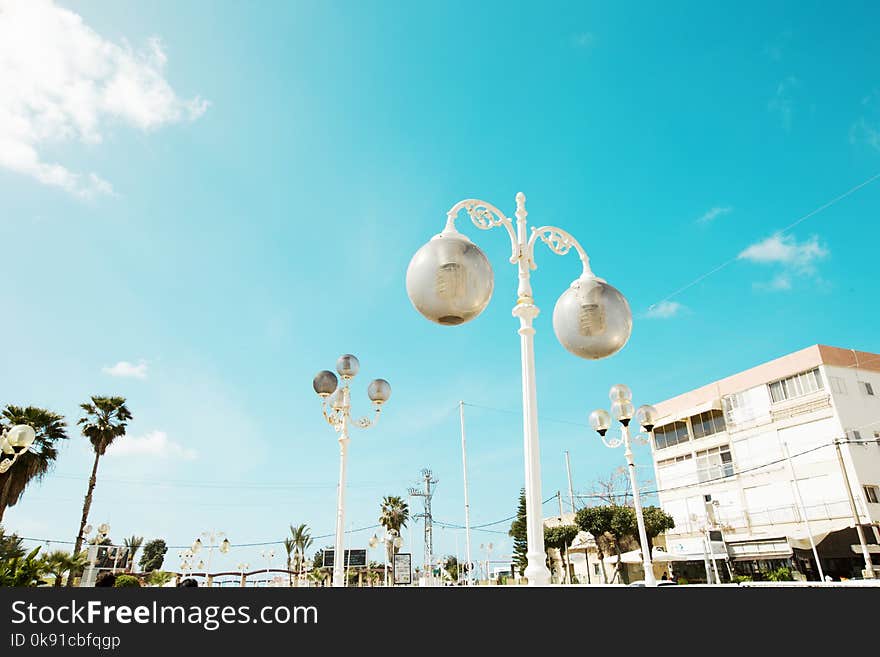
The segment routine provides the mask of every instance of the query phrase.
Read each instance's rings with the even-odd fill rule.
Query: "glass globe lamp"
[[[589,418],[590,426],[598,433],[604,436],[610,426],[611,420],[609,413],[603,409],[597,409],[590,413]]]
[[[342,378],[347,380],[353,378],[359,370],[359,361],[353,354],[344,354],[338,358],[336,367],[338,372]]]
[[[367,391],[368,396],[371,401],[378,406],[388,401],[391,393],[391,386],[385,379],[374,379],[369,385]]]
[[[321,397],[326,397],[331,394],[336,390],[338,384],[338,380],[335,374],[327,370],[322,370],[313,378],[313,387],[316,393]]]
[[[656,424],[656,420],[658,415],[657,409],[651,405],[642,405],[636,410],[636,414],[635,416],[640,426],[644,428],[644,431],[651,432]]]
[[[632,402],[628,400],[620,400],[613,402],[611,409],[612,416],[621,423],[626,424],[632,419],[635,411]]]
[[[553,325],[557,338],[566,350],[581,358],[596,360],[608,357],[621,350],[630,337],[632,329],[632,315],[628,302],[618,290],[601,279],[593,277],[581,277],[573,282],[557,301],[553,314]]]
[[[442,325],[458,325],[474,319],[487,307],[493,293],[494,279],[492,268],[485,254],[466,236],[456,231],[444,231],[419,249],[410,261],[406,275],[406,287],[409,298],[416,310],[428,319]]]

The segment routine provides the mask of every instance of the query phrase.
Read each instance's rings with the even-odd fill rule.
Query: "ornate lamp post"
[[[629,472],[640,539],[646,586],[656,586],[656,579],[654,575],[650,549],[645,526],[636,474],[629,430],[629,424],[635,414],[638,423],[649,434],[653,429],[657,415],[656,408],[645,404],[635,411],[631,400],[632,394],[627,385],[617,384],[610,389],[609,396],[612,403],[610,414],[603,409],[594,410],[589,417],[590,425],[600,436],[603,443],[610,448],[625,447],[625,455]],[[606,440],[605,436],[610,426],[612,417],[621,424],[621,438]]]
[[[325,419],[339,435],[338,441],[340,446],[340,469],[338,489],[336,529],[332,586],[337,587],[345,587],[344,564],[344,521],[345,487],[348,444],[350,440],[349,429],[351,424],[363,429],[373,426],[378,420],[382,405],[390,399],[391,389],[390,385],[385,379],[375,379],[368,386],[368,396],[375,408],[375,414],[372,420],[366,417],[354,420],[351,416],[351,407],[349,383],[359,371],[359,361],[354,355],[344,354],[337,361],[336,368],[344,383],[339,388],[336,374],[327,370],[319,372],[313,380],[314,391],[322,398],[322,412]]]
[[[203,545],[201,538],[205,538],[207,542],[208,557],[206,567],[206,586],[212,586],[212,579],[208,572],[210,569],[211,560],[214,549],[218,549],[223,555],[229,552],[231,545],[225,536],[225,532],[211,531],[203,531],[200,536],[195,540],[191,549],[195,555],[202,549]]]
[[[395,529],[389,529],[382,538],[382,542],[385,543],[385,586],[388,586],[388,554],[394,554],[393,549],[399,549],[403,547],[403,536]],[[369,541],[370,548],[375,548],[379,543],[379,537],[374,534]],[[392,574],[394,569],[392,567]]]
[[[19,424],[5,430],[0,435],[0,451],[5,456],[0,462],[0,474],[7,472],[21,455],[29,450],[35,439],[36,435],[33,427],[23,424]]]
[[[261,551],[261,556],[266,559],[267,563],[266,570],[266,575],[267,579],[266,584],[267,588],[269,585],[269,573],[271,566],[271,562],[275,556],[275,552],[274,547],[270,549]]]
[[[551,579],[544,555],[539,444],[534,352],[534,320],[539,312],[532,295],[530,273],[535,267],[535,244],[539,238],[556,254],[564,255],[574,248],[582,263],[582,273],[559,298],[553,311],[553,325],[557,338],[568,351],[582,358],[593,360],[610,357],[625,345],[631,333],[632,317],[628,303],[619,291],[593,274],[587,254],[571,234],[554,226],[542,226],[527,233],[525,194],[516,195],[516,224],[492,204],[474,199],[461,200],[448,211],[445,229],[417,251],[409,265],[406,277],[407,293],[415,308],[428,319],[442,325],[458,325],[476,318],[488,304],[494,288],[492,268],[484,253],[455,227],[456,216],[464,209],[476,227],[484,231],[500,225],[507,231],[511,245],[510,262],[518,267],[519,281],[513,315],[518,318],[521,352],[525,476],[526,488],[528,563],[525,572],[529,585],[547,585]]]

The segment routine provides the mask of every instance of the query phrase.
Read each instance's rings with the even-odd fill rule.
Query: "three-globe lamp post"
[[[527,231],[525,196],[520,192],[516,197],[515,223],[496,207],[484,201],[469,199],[458,202],[448,211],[445,228],[417,251],[410,262],[406,276],[407,293],[416,310],[432,322],[449,326],[460,325],[477,317],[488,305],[494,289],[493,270],[485,254],[467,237],[456,229],[455,220],[462,210],[466,211],[474,225],[482,231],[501,226],[507,231],[511,245],[510,262],[518,267],[518,286],[513,315],[519,319],[521,358],[528,564],[525,570],[529,585],[548,585],[551,575],[545,563],[543,527],[533,322],[539,313],[532,294],[529,274],[535,267],[535,244],[539,239],[558,255],[564,255],[574,248],[582,263],[582,273],[557,300],[553,315],[554,332],[564,348],[575,355],[588,360],[603,359],[616,353],[626,344],[631,333],[632,317],[628,303],[620,292],[592,272],[589,257],[574,237],[562,228],[546,225]]]
[[[633,395],[627,385],[618,384],[611,387],[609,394],[611,402],[611,413],[602,409],[594,410],[589,417],[589,424],[599,435],[606,447],[613,448],[624,446],[640,539],[641,550],[643,561],[645,586],[657,586],[653,570],[650,545],[647,536],[636,473],[629,428],[631,420],[635,417],[639,425],[649,434],[653,429],[657,415],[656,409],[650,405],[644,405],[635,410],[631,400]],[[621,437],[606,440],[606,434],[611,425],[612,418],[621,424]]]
[[[345,488],[348,444],[350,440],[349,428],[352,424],[363,429],[369,428],[377,422],[383,404],[390,398],[391,390],[390,384],[385,379],[374,379],[369,385],[367,390],[368,396],[376,409],[373,419],[365,417],[357,419],[351,417],[350,381],[355,377],[359,369],[359,360],[353,354],[344,354],[337,360],[336,369],[343,382],[340,387],[336,374],[328,370],[321,371],[314,377],[313,384],[314,390],[322,400],[322,412],[325,419],[339,435],[338,441],[340,446],[340,466],[338,490],[333,575],[332,586],[337,587],[345,587],[344,564],[344,540]]]

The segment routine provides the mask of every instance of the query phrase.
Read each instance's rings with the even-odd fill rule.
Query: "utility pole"
[[[440,482],[433,478],[432,471],[428,468],[423,468],[421,473],[423,489],[412,487],[408,492],[412,497],[423,497],[424,512],[414,516],[414,519],[424,519],[424,561],[426,570],[430,569],[429,572],[433,573],[433,548],[432,541],[433,521],[431,511],[431,501],[434,493],[433,486]]]
[[[572,514],[576,513],[575,502],[574,503],[572,480],[570,463],[569,452],[567,449],[565,452],[566,469],[567,471],[568,489],[569,495]]]
[[[806,527],[807,534],[814,558],[817,565],[819,577],[819,581],[824,581],[824,574],[812,533],[810,524],[799,487],[798,482],[793,463],[787,443],[783,441],[782,445],[788,464],[800,512]]]
[[[561,491],[557,491],[556,498],[557,496],[559,510],[560,524],[564,524],[563,513],[563,508],[561,496]]]
[[[467,585],[473,585],[473,575],[471,567],[471,541],[470,526],[469,503],[467,462],[466,455],[466,440],[464,416],[464,402],[460,400],[460,415],[461,437],[462,456],[464,488],[465,522],[466,545],[465,547],[467,563],[466,574],[467,572]]]
[[[849,500],[853,517],[861,546],[866,569],[866,578],[871,579],[875,578],[872,560],[860,520],[843,457],[840,445],[842,441],[836,438],[834,441],[841,470]]]

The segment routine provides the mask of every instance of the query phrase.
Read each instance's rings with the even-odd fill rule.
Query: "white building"
[[[880,575],[880,355],[818,344],[656,404],[659,413],[652,447],[660,506],[675,519],[676,528],[665,535],[668,552],[689,557],[692,561],[672,564],[676,573],[694,581],[705,577],[705,547],[711,538],[715,554],[727,558],[714,564],[724,579],[731,571],[746,574],[787,565],[811,579],[819,579],[809,539],[816,545],[825,575],[850,578],[864,576],[866,551]],[[856,514],[865,540],[864,549],[856,528]],[[786,459],[786,445],[792,459]]]

